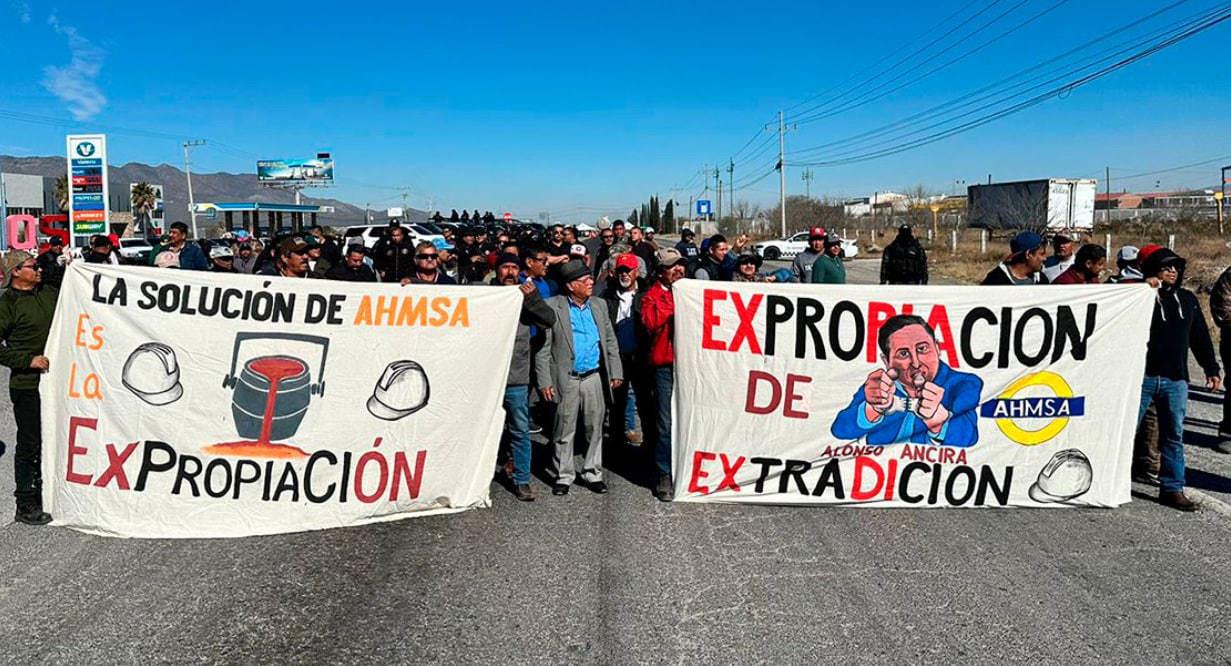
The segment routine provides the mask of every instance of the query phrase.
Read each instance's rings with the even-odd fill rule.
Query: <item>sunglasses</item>
[[[1178,266],[1172,264],[1162,266],[1160,270],[1166,272],[1178,272]]]
[[[613,239],[615,235],[611,234],[604,234],[600,236],[602,237],[601,238],[605,240]]]
[[[432,260],[438,260],[438,254],[417,254],[416,257],[419,260],[425,260],[423,261]]]

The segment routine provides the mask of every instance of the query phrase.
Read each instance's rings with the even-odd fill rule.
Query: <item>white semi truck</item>
[[[969,186],[968,191],[968,206],[969,226],[976,228],[1052,230],[1065,229],[1091,229],[1094,222],[1094,205],[1097,181],[1093,179],[1040,179],[1032,180]]]

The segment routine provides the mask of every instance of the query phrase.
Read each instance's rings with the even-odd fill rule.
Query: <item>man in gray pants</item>
[[[566,495],[577,476],[595,493],[606,493],[608,489],[603,479],[602,458],[602,434],[606,404],[612,401],[611,390],[623,384],[623,372],[616,337],[605,305],[592,303],[594,281],[589,269],[582,261],[567,262],[560,272],[564,293],[547,300],[556,315],[556,324],[547,329],[545,341],[535,356],[536,379],[542,398],[557,403],[552,439],[554,447],[554,465],[557,477],[553,489],[554,495]],[[580,473],[575,470],[574,444],[580,421],[587,448]]]

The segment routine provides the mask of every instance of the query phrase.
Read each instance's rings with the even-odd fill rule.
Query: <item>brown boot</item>
[[[1200,506],[1193,502],[1182,492],[1160,492],[1159,497],[1160,504],[1186,512],[1190,512],[1197,511]]]

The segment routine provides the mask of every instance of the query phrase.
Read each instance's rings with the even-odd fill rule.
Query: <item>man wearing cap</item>
[[[330,268],[324,277],[331,280],[353,282],[378,282],[375,271],[365,261],[365,249],[362,243],[357,244],[348,244],[342,262]]]
[[[588,254],[586,246],[580,243],[573,243],[570,247],[569,259],[572,261],[579,261],[586,265],[588,269],[592,269],[591,262],[591,258]]]
[[[925,250],[913,233],[910,225],[903,225],[899,227],[897,236],[885,249],[882,256],[880,279],[880,284],[903,284],[926,285],[928,281],[927,255]]]
[[[1119,274],[1108,277],[1107,283],[1127,284],[1144,282],[1144,277],[1141,271],[1139,253],[1139,248],[1129,245],[1119,249],[1116,256],[1116,264]]]
[[[63,256],[63,239],[58,236],[51,236],[48,242],[48,249],[37,256],[37,264],[43,276],[43,284],[59,288],[63,278],[65,270],[64,265],[61,260]]]
[[[656,258],[656,279],[641,297],[640,320],[646,336],[644,362],[649,369],[650,379],[647,383],[651,389],[650,403],[655,407],[656,419],[643,419],[643,430],[647,431],[647,441],[653,442],[655,467],[658,479],[653,492],[659,501],[671,501],[674,495],[671,452],[672,439],[672,398],[674,382],[674,310],[673,285],[685,276],[685,263],[681,254],[673,248],[665,248],[658,251]]]
[[[379,240],[373,248],[371,254],[377,270],[383,281],[390,282],[400,282],[409,277],[415,269],[414,257],[415,249],[405,230],[396,220],[389,224],[387,235]]]
[[[1058,276],[1074,264],[1076,244],[1070,232],[1062,231],[1055,234],[1052,239],[1053,254],[1045,259],[1043,273],[1050,282],[1054,281]]]
[[[772,277],[762,276],[757,272],[762,265],[763,261],[759,255],[753,254],[744,254],[737,257],[736,262],[736,271],[732,278],[732,282],[769,282],[774,281]]]
[[[456,284],[455,280],[440,270],[439,261],[439,251],[431,241],[422,241],[415,248],[415,271],[409,276],[401,280],[401,284],[428,284],[449,285]]]
[[[639,321],[640,295],[643,290],[643,283],[638,277],[638,257],[629,253],[620,256],[616,261],[613,275],[608,281],[602,297],[608,308],[608,314],[613,324],[626,381],[621,387],[613,392],[613,405],[610,437],[612,441],[622,440],[632,444],[641,444],[641,438],[636,429],[636,401],[646,396],[638,361],[641,334]],[[622,429],[617,420],[624,418]]]
[[[211,267],[210,272],[219,273],[227,273],[232,274],[237,273],[234,263],[234,256],[232,251],[229,246],[223,245],[218,245],[211,248],[209,255],[211,262]]]
[[[325,259],[327,263],[325,267],[318,272],[323,276],[328,271],[331,266],[341,261],[341,249],[336,241],[332,238],[325,235],[323,228],[319,225],[312,225],[309,229],[310,234],[319,246],[321,250],[319,256]]]
[[[1023,231],[1014,236],[1010,241],[1010,255],[988,273],[980,284],[986,286],[999,286],[1003,285],[1026,286],[1048,284],[1049,280],[1042,272],[1046,249],[1045,241],[1038,233],[1031,231]]]
[[[238,252],[233,261],[236,272],[244,274],[253,274],[255,271],[257,258],[250,243],[246,242],[240,242],[238,246]]]
[[[675,245],[675,249],[681,254],[685,261],[685,266],[686,274],[690,276],[694,273],[700,258],[700,251],[695,242],[695,232],[689,228],[684,228],[681,232],[681,240]]]
[[[497,258],[496,275],[491,284],[501,286],[516,286],[524,296],[504,396],[508,453],[511,453],[513,492],[519,501],[534,501],[535,497],[530,487],[532,454],[531,449],[529,413],[529,389],[532,360],[532,328],[548,329],[556,323],[556,313],[543,299],[532,280],[520,278],[522,263],[517,255],[505,253]]]
[[[52,520],[42,509],[41,451],[42,447],[40,397],[38,388],[41,375],[49,369],[49,361],[44,352],[58,297],[58,288],[43,284],[36,259],[26,251],[12,250],[3,257],[3,283],[6,288],[0,298],[0,364],[11,368],[9,387],[16,428],[15,474],[16,521],[31,525],[44,525]]]
[[[197,243],[188,241],[188,227],[184,222],[176,221],[171,224],[168,231],[167,241],[156,246],[149,256],[149,265],[162,267],[179,268],[185,270],[208,270],[210,265],[203,250]]]
[[[1051,284],[1100,284],[1099,278],[1106,265],[1106,250],[1102,246],[1094,244],[1084,244],[1076,253],[1072,265],[1053,280]]]
[[[280,276],[294,278],[306,278],[308,271],[308,245],[302,237],[292,236],[284,239],[273,251],[273,262],[263,265],[258,274],[269,276]]]
[[[112,244],[107,235],[96,235],[91,238],[91,247],[83,253],[83,261],[86,263],[105,264],[117,264],[118,262],[114,256]]]
[[[306,234],[302,236],[307,245],[308,251],[307,255],[308,261],[308,277],[315,279],[324,279],[327,272],[332,267],[332,261],[328,259],[324,256],[324,249],[322,244],[316,236],[311,234]]]
[[[1157,405],[1160,433],[1160,504],[1184,511],[1194,511],[1199,507],[1184,495],[1185,477],[1185,462],[1183,434],[1188,398],[1188,358],[1190,349],[1204,371],[1206,389],[1217,391],[1221,384],[1220,372],[1205,319],[1195,295],[1182,287],[1185,260],[1166,247],[1151,253],[1143,263],[1143,273],[1159,281],[1147,348],[1145,375],[1143,380],[1139,414],[1139,423],[1151,404]]]
[[[821,256],[816,258],[811,267],[810,283],[823,284],[845,284],[846,276],[845,267],[841,258],[842,248],[841,240],[835,235],[831,234],[825,237],[823,245],[823,252]]]
[[[701,280],[730,281],[734,272],[734,260],[729,257],[729,245],[725,237],[720,234],[715,234],[708,239],[708,243],[705,251],[694,274],[694,278]]]
[[[827,235],[823,227],[816,226],[809,230],[808,247],[796,255],[792,263],[792,272],[796,280],[801,283],[807,283],[811,281],[812,275],[812,266],[818,258],[824,254],[825,243]]]
[[[614,330],[605,306],[592,303],[594,280],[588,268],[581,262],[571,261],[561,269],[561,280],[565,293],[554,297],[548,302],[556,314],[556,324],[547,329],[543,346],[536,355],[535,379],[543,399],[557,403],[553,432],[555,481],[552,494],[565,495],[578,475],[596,493],[607,493],[602,464],[602,431],[607,403],[611,402],[611,391],[622,386],[624,375]],[[575,470],[574,445],[580,420],[587,448],[580,473]]]

